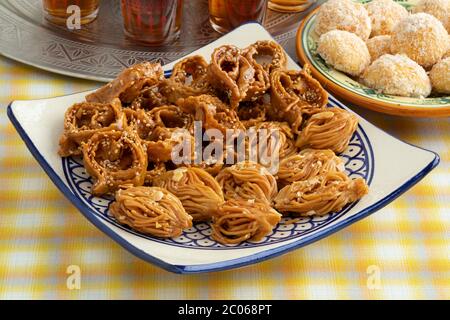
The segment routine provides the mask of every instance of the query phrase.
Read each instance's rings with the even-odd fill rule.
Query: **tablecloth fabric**
[[[424,299],[450,299],[450,119],[413,119],[382,115],[356,108],[354,110],[388,132],[406,141],[438,152],[441,157],[441,164],[420,183],[388,206],[367,218],[327,238],[277,258],[240,269],[206,274],[180,275],[169,273],[133,256],[89,223],[57,189],[34,159],[7,118],[6,107],[13,99],[33,99],[68,94],[98,87],[99,83],[57,75],[18,63],[0,56],[0,299],[75,299],[79,298],[124,299],[375,299],[389,298]],[[70,289],[67,285],[67,267],[79,266],[81,273],[80,289]],[[374,269],[379,275],[379,284],[373,285]]]

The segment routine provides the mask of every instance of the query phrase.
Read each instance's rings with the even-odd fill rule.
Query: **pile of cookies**
[[[410,12],[400,4],[392,0],[374,0],[364,5],[350,0],[330,0],[321,6],[317,14],[315,31],[319,37],[317,51],[327,64],[347,74],[366,86],[385,94],[408,97],[426,97],[432,94],[442,95],[450,94],[450,0],[422,0],[417,3]]]

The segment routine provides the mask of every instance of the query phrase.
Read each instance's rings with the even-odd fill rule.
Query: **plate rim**
[[[219,262],[195,265],[177,265],[166,262],[138,248],[128,241],[123,238],[109,227],[98,220],[93,212],[86,206],[70,190],[59,175],[56,173],[40,151],[34,144],[19,121],[14,113],[13,105],[16,101],[12,101],[7,108],[7,115],[13,125],[21,138],[31,153],[54,184],[67,199],[82,213],[85,218],[122,247],[137,257],[171,272],[182,274],[200,273],[218,271],[241,267],[273,258],[322,239],[374,213],[394,200],[412,187],[421,180],[439,164],[440,158],[436,152],[408,143],[394,137],[388,133],[387,134],[397,141],[433,154],[434,158],[423,168],[416,174],[386,196],[373,204],[363,209],[354,215],[350,217],[338,222],[332,226],[318,231],[314,234],[290,243],[242,257]],[[346,106],[334,97],[329,98],[340,107]],[[16,100],[19,101],[26,101],[47,100],[50,98],[44,99],[24,100]],[[64,96],[69,96],[89,91],[69,94]],[[377,128],[379,130],[384,132],[384,130]]]
[[[296,37],[296,52],[298,58],[303,65],[307,63],[310,67],[313,76],[319,80],[324,87],[335,95],[357,106],[361,106],[374,111],[393,115],[425,118],[436,117],[450,117],[450,104],[442,106],[429,105],[429,108],[410,106],[402,104],[391,103],[374,99],[369,96],[353,92],[343,87],[339,83],[328,78],[319,70],[315,67],[307,56],[306,50],[303,46],[303,39],[305,28],[308,23],[317,13],[321,6],[319,6],[311,11],[303,20],[297,30]],[[353,103],[349,101],[353,99]]]

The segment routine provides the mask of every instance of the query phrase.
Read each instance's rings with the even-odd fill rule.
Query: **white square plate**
[[[72,158],[61,159],[57,154],[58,138],[63,130],[63,120],[66,109],[74,103],[83,101],[88,91],[71,95],[47,99],[28,101],[13,101],[8,108],[8,116],[31,152],[58,188],[83,214],[88,220],[130,252],[143,259],[170,271],[180,273],[195,273],[222,270],[247,265],[280,255],[323,238],[371,214],[395,199],[419,181],[440,162],[437,154],[408,144],[396,139],[360,118],[358,127],[346,152],[341,156],[345,161],[346,169],[350,176],[365,178],[370,187],[369,193],[359,201],[346,207],[340,212],[320,217],[303,218],[293,224],[282,223],[269,235],[259,242],[247,242],[237,246],[223,246],[211,239],[209,225],[199,223],[176,239],[158,239],[146,236],[118,224],[108,213],[109,198],[97,198],[90,194],[91,181],[84,169],[80,159]],[[224,44],[232,44],[242,48],[258,40],[273,40],[270,35],[260,24],[250,23],[242,26],[210,44],[192,53],[202,55],[208,60],[214,48]],[[329,105],[347,108],[334,98],[330,97]],[[289,57],[288,69],[300,69]],[[174,63],[165,66],[165,70],[169,73]]]

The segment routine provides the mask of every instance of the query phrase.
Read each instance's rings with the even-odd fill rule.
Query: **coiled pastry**
[[[309,66],[305,65],[304,69],[298,71],[292,70],[288,71],[279,69],[271,73],[271,103],[276,112],[283,112],[287,113],[295,107],[299,108],[300,112],[308,115],[312,114],[325,107],[328,101],[328,94],[322,87],[318,81],[311,77],[309,70]],[[291,124],[294,121],[290,120]]]
[[[212,230],[212,238],[219,242],[226,245],[233,244],[238,244],[246,240],[258,241],[271,233],[273,229],[281,220],[281,215],[275,210],[267,204],[253,201],[244,200],[230,199],[219,206],[211,224]]]
[[[351,138],[357,127],[358,123],[357,116],[343,109],[336,107],[328,108],[321,112],[312,115],[310,119],[308,119],[297,139],[296,146],[302,148],[307,147],[317,149],[330,149],[337,153],[343,152],[347,147]]]
[[[264,167],[257,163],[245,161],[223,169],[217,176],[216,179],[223,191],[226,200],[233,199],[240,199],[254,201],[260,201],[269,205],[277,193],[277,187],[276,180],[272,174]]]
[[[94,181],[92,192],[95,195],[101,195],[115,191],[122,185],[131,184],[135,186],[141,186],[144,182],[146,174],[147,164],[147,158],[145,150],[136,132],[132,130],[128,130],[120,131],[112,130],[110,131],[101,131],[93,135],[82,147],[84,165],[88,173],[93,177]]]
[[[149,160],[156,162],[163,162],[172,160],[172,152],[175,146],[180,144],[187,143],[191,145],[190,149],[194,151],[193,124],[193,117],[190,115],[181,111],[177,106],[169,105],[153,108],[148,114],[155,126],[145,141],[145,143]]]
[[[242,130],[245,129],[238,117],[236,111],[229,109],[221,100],[214,96],[208,95],[201,95],[179,100],[178,104],[183,111],[193,115],[195,121],[201,121],[203,129],[207,130],[210,129],[219,129],[225,136],[227,129],[238,129]]]
[[[110,103],[105,104],[99,103],[90,103],[86,102],[74,104],[66,111],[64,121],[64,131],[59,141],[59,155],[63,157],[81,154],[81,144],[86,141],[95,133],[100,131],[121,130],[126,126],[126,119],[122,111],[120,100],[115,99]]]
[[[166,189],[180,199],[186,211],[193,217],[194,221],[209,221],[211,217],[217,210],[218,205],[224,202],[224,199],[221,187],[214,178],[204,170],[197,168],[193,168],[179,167],[181,168],[166,172],[153,180],[153,185]]]
[[[182,234],[183,229],[192,227],[192,217],[187,214],[178,198],[165,189],[156,187],[130,187],[118,190],[115,195],[115,201],[110,205],[109,210],[119,223],[126,225],[142,233],[157,237],[164,238],[176,237]]]
[[[306,180],[325,173],[337,171],[341,172],[345,170],[344,162],[340,158],[336,156],[334,152],[328,149],[323,150],[305,149],[300,152],[289,156],[281,160],[279,164],[279,169],[276,178],[279,186],[284,186],[294,182]]]
[[[368,188],[365,182],[362,178],[351,180],[345,173],[340,172],[331,171],[302,181],[295,182],[282,188],[274,200],[274,207],[281,212],[288,213],[297,214],[301,216],[322,215],[332,212],[340,211],[347,204],[358,200],[368,192]]]
[[[167,172],[166,163],[167,162],[149,162],[147,168],[146,172],[145,177],[144,185],[149,186],[153,185],[153,181],[160,176],[166,172]]]
[[[250,63],[241,53],[240,49],[232,45],[224,45],[215,49],[211,56],[211,61],[207,71],[208,81],[216,90],[225,94],[229,101],[230,107],[233,109],[237,108],[238,104],[247,97],[247,92],[251,84],[255,79],[255,70]]]
[[[241,102],[238,107],[237,112],[238,118],[245,128],[249,128],[257,125],[267,120],[267,114],[268,104],[258,101],[253,102]]]
[[[147,86],[142,89],[137,97],[129,104],[129,108],[134,110],[138,110],[142,109],[146,111],[149,111],[154,108],[170,104],[167,98],[161,91],[160,86],[161,82],[158,83],[151,86]]]
[[[252,64],[257,63],[262,66],[265,71],[269,74],[273,71],[277,69],[286,69],[287,60],[286,55],[283,49],[280,45],[273,41],[264,40],[262,41],[258,41],[243,50],[244,55]]]
[[[172,103],[176,103],[178,99],[205,94],[211,91],[211,88],[207,80],[207,68],[208,64],[202,56],[197,55],[188,57],[175,64],[170,78],[165,80],[160,83],[160,89],[162,94],[166,97],[168,102]]]
[[[269,121],[267,122],[263,122],[259,124],[255,127],[258,132],[258,152],[262,153],[266,152],[263,150],[267,147],[267,151],[266,155],[269,157],[275,156],[270,152],[272,150],[278,153],[278,158],[283,159],[295,153],[296,153],[297,149],[295,145],[294,136],[287,122],[281,122]],[[266,139],[263,142],[263,130],[265,130],[267,134],[265,135]]]
[[[132,66],[123,70],[114,80],[100,88],[94,92],[86,96],[86,101],[89,102],[110,103],[114,98],[119,98],[124,103],[131,103],[134,99],[140,95],[141,91],[144,86],[151,86],[159,82],[164,78],[162,69],[160,64],[158,63],[143,62]]]
[[[127,125],[133,129],[138,135],[142,140],[147,140],[150,136],[156,125],[155,122],[149,114],[149,113],[142,109],[135,110],[130,108],[124,108],[123,111],[126,116],[127,121]]]

